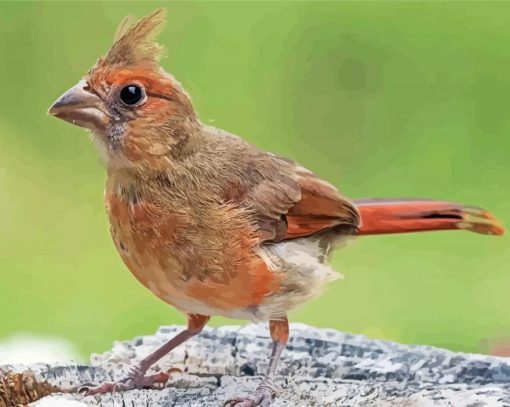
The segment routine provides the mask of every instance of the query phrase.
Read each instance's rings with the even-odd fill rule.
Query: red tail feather
[[[362,199],[353,201],[361,214],[362,225],[359,231],[359,235],[384,234],[460,229],[483,234],[496,235],[503,235],[505,230],[500,222],[489,212],[477,207],[466,206],[455,203],[422,199],[404,199],[400,200],[382,199]]]

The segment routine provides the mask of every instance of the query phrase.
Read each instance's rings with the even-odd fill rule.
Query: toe
[[[131,379],[127,379],[127,380],[120,381],[114,384],[114,385],[111,391],[113,392],[117,392],[130,390],[134,388],[138,388],[135,381]]]
[[[77,392],[85,396],[89,396],[98,394],[102,394],[113,391],[115,386],[115,384],[111,382],[106,382],[99,385],[94,385],[88,384],[84,385],[79,388],[78,388]]]
[[[165,372],[159,372],[159,373],[152,375],[143,377],[141,381],[141,386],[144,388],[163,388],[170,377],[170,374],[169,374]]]

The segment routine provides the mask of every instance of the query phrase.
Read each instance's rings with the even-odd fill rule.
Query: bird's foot
[[[86,384],[78,388],[77,391],[85,396],[109,393],[110,392],[114,392],[125,391],[135,389],[160,389],[164,388],[166,383],[173,372],[181,372],[181,369],[173,368],[165,372],[161,372],[151,375],[145,375],[147,368],[140,364],[136,364],[131,367],[127,375],[123,378],[114,382],[105,382],[97,385],[93,384]]]
[[[267,377],[257,388],[253,394],[239,397],[235,397],[227,401],[224,405],[224,407],[268,407],[271,405],[272,401],[276,394],[276,388],[272,380]]]

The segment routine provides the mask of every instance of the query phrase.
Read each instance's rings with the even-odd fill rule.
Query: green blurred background
[[[168,7],[169,23],[160,40],[169,50],[163,65],[188,88],[203,121],[232,131],[266,149],[293,158],[336,185],[350,197],[380,196],[444,198],[488,207],[510,226],[510,116],[508,112],[510,88],[510,3],[506,2],[127,2],[1,2],[0,7],[0,285],[0,339],[19,332],[66,337],[84,354],[108,349],[112,341],[151,333],[161,324],[183,324],[183,316],[154,297],[133,278],[121,262],[111,242],[103,206],[104,171],[84,131],[45,115],[48,106],[64,91],[78,80],[110,46],[117,23],[127,14],[141,16],[160,6]],[[488,352],[487,340],[510,337],[509,288],[510,239],[487,237],[459,231],[429,234],[363,238],[336,254],[334,264],[347,278],[331,287],[323,296],[290,315],[292,320],[405,342],[436,345],[464,351]],[[233,322],[218,318],[211,323],[217,325]]]

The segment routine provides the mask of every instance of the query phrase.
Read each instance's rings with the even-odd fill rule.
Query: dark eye
[[[126,86],[121,90],[120,94],[120,98],[123,103],[129,106],[135,105],[144,99],[145,93],[142,87],[138,85],[132,84],[127,86]]]

